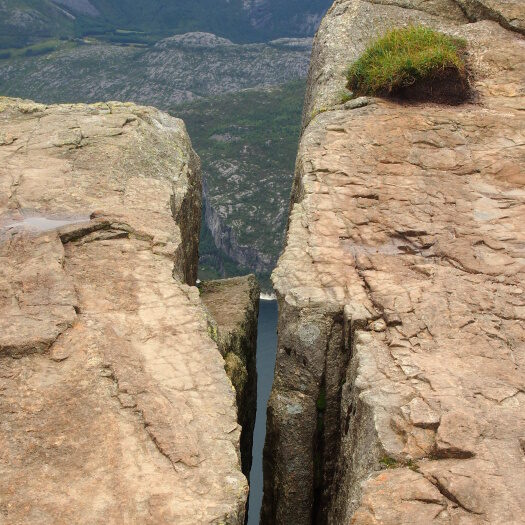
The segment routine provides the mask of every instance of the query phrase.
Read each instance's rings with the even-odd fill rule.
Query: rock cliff
[[[415,0],[337,0],[324,19],[315,39],[304,113],[304,128],[298,155],[286,247],[273,276],[279,303],[279,342],[274,386],[269,404],[265,457],[265,490],[262,517],[263,524],[352,523],[357,525],[522,524],[525,513],[525,366],[524,291],[525,231],[524,117],[525,42],[523,38],[523,2],[442,0],[423,2]],[[467,40],[472,97],[466,104],[454,105],[360,98],[341,105],[345,70],[364,50],[368,43],[387,28],[418,22]]]
[[[253,433],[257,406],[257,374],[256,363],[257,329],[260,289],[255,276],[249,276],[203,282],[200,287],[201,297],[211,316],[210,322],[212,335],[225,361],[225,370],[235,389],[238,411],[238,421],[242,428],[240,445],[242,470],[249,480],[252,458]]]
[[[248,487],[241,468],[235,392],[225,372],[223,358],[209,333],[208,315],[195,287],[201,208],[200,164],[192,149],[183,122],[151,108],[115,103],[88,105],[45,106],[26,101],[0,98],[0,444],[0,524],[142,523],[243,523]]]

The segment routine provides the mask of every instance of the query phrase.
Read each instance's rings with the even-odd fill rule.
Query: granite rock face
[[[279,303],[279,343],[274,385],[268,408],[263,524],[352,523],[357,525],[522,524],[525,498],[524,442],[525,430],[525,296],[524,287],[525,237],[524,108],[525,42],[513,23],[471,8],[488,2],[340,0],[329,10],[315,39],[304,116],[304,130],[299,149],[286,248],[273,275]],[[417,22],[466,39],[473,98],[457,106],[375,99],[340,105],[346,67],[362,53],[368,42],[387,28]],[[503,18],[511,2],[494,1],[492,6]],[[523,19],[523,3],[518,12],[512,20]]]
[[[223,358],[208,332],[207,314],[195,286],[201,207],[200,162],[192,150],[183,122],[151,108],[115,103],[88,105],[47,106],[0,97],[0,523],[7,524],[243,523],[248,486],[241,469],[235,393],[225,372]]]
[[[257,371],[256,366],[257,328],[260,288],[254,275],[204,282],[200,286],[202,301],[211,315],[210,330],[225,361],[225,370],[235,389],[238,412],[238,421],[242,428],[240,444],[242,469],[248,480],[251,468],[252,458],[253,433],[257,406]]]

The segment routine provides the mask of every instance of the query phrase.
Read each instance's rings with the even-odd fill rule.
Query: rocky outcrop
[[[273,277],[279,303],[279,343],[274,385],[268,408],[263,523],[353,523],[357,525],[516,524],[523,522],[525,493],[523,438],[525,431],[524,231],[525,201],[524,181],[524,39],[509,28],[522,18],[523,8],[506,23],[473,7],[487,3],[438,0],[431,2],[338,0],[329,11],[315,38],[286,246]],[[374,37],[390,27],[419,22],[466,39],[473,97],[469,102],[457,106],[372,99],[340,105],[345,70]],[[511,3],[493,1],[492,6],[503,18]]]
[[[200,284],[201,298],[211,315],[210,330],[225,361],[225,369],[235,389],[238,411],[238,421],[242,428],[240,443],[241,447],[241,459],[243,473],[249,479],[252,461],[252,448],[257,402],[257,371],[256,366],[257,326],[260,288],[254,275],[204,282]]]
[[[183,122],[151,108],[115,103],[87,105],[46,106],[24,101],[0,98],[0,443],[0,523],[68,524],[73,523],[243,523],[248,486],[240,467],[239,437],[234,390],[224,370],[224,361],[208,331],[207,314],[195,287],[201,192],[199,158],[193,153]]]

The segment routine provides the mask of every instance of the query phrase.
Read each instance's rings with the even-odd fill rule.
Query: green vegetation
[[[416,87],[418,83],[449,81],[455,79],[466,84],[466,68],[462,53],[466,46],[465,42],[421,26],[408,26],[410,27],[393,29],[370,45],[364,53],[349,69],[347,73],[348,82],[347,87],[357,95],[385,95],[396,94],[405,88]]]
[[[411,459],[409,459],[409,460],[405,462],[405,466],[415,472],[419,472],[419,467],[417,463],[416,463]]]
[[[320,16],[331,4],[333,0],[268,0],[264,6],[252,6],[248,10],[243,0],[231,0],[219,2],[215,0],[90,0],[86,2],[71,1],[67,3],[49,0],[1,0],[0,5],[0,49],[27,46],[46,39],[63,37],[71,39],[96,36],[110,41],[144,43],[157,41],[167,36],[195,31],[211,32],[240,43],[269,41],[274,38],[312,35],[315,30],[315,15]]]
[[[65,50],[73,48],[80,44],[72,41],[57,39],[51,39],[49,40],[43,40],[35,44],[30,45],[18,48],[3,49],[0,53],[0,59],[39,57],[59,50]]]
[[[398,461],[393,458],[389,457],[384,457],[378,462],[385,468],[390,469],[397,468],[401,466],[398,462]]]
[[[200,156],[207,187],[207,197],[212,207],[223,210],[224,223],[232,229],[240,246],[249,246],[270,260],[266,270],[257,273],[264,291],[270,291],[269,275],[282,249],[299,134],[305,82],[301,80],[272,88],[247,90],[218,97],[204,99],[174,107],[170,112],[185,121],[195,149]],[[254,271],[249,267],[243,267],[218,250],[208,228],[203,225],[200,246],[200,279],[222,276],[234,276]]]
[[[406,460],[401,462],[391,457],[385,456],[379,462],[384,468],[389,469],[393,469],[397,468],[406,467],[416,472],[419,471],[418,465],[411,459]]]
[[[340,99],[343,104],[348,101],[353,99],[353,94],[351,91],[345,90],[341,93]]]

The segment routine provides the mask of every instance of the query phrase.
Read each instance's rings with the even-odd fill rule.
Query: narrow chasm
[[[242,428],[240,442],[242,471],[249,480],[252,461],[252,448],[257,400],[257,376],[256,363],[257,329],[260,288],[254,275],[213,281],[206,281],[200,284],[200,296],[209,313],[208,325],[210,334],[216,342],[225,362],[225,370],[235,389],[239,424]]]
[[[260,289],[254,276],[250,276],[202,282],[200,286],[201,298],[209,313],[208,323],[210,334],[217,343],[225,362],[225,369],[235,389],[238,412],[238,422],[242,427],[240,444],[242,470],[250,483],[250,494],[248,503],[246,520],[248,525],[258,525],[263,495],[263,472],[262,459],[266,428],[266,412],[268,400],[272,386],[277,344],[277,301],[260,299]]]
[[[250,476],[250,492],[247,525],[259,525],[260,514],[263,496],[263,450],[266,432],[266,417],[267,405],[272,386],[275,363],[277,344],[277,302],[273,300],[267,300],[261,299],[259,305],[258,335],[257,342],[257,409],[253,441],[253,458]]]

